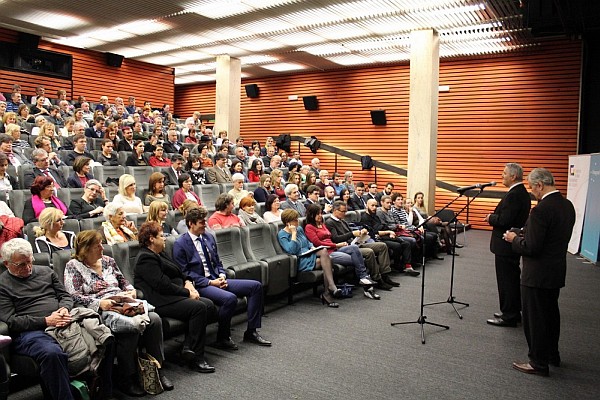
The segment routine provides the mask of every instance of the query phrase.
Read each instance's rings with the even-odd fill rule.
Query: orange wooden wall
[[[566,192],[568,155],[577,153],[578,114],[581,56],[580,41],[546,41],[526,51],[492,57],[442,61],[440,68],[440,85],[449,85],[451,91],[440,93],[439,104],[437,179],[458,186],[495,180],[500,184],[493,189],[502,191],[501,172],[505,162],[520,162],[527,173],[534,167],[545,166],[553,172],[562,191]],[[409,65],[401,65],[288,75],[242,81],[241,130],[247,144],[255,138],[263,142],[266,137],[286,133],[306,136],[315,135],[325,143],[404,168],[407,161]],[[206,113],[214,113],[215,83],[180,86],[175,87],[175,108],[183,117],[197,110]],[[478,199],[471,205],[469,222],[479,228],[488,228],[481,219],[497,205],[498,199]],[[361,171],[359,162],[337,157],[337,171],[352,169],[359,180],[374,180],[374,171]],[[403,194],[406,190],[406,178],[377,170],[377,180],[381,188],[386,181],[393,181]],[[386,109],[387,126],[372,125],[369,110]],[[301,96],[317,95],[319,103],[319,111],[304,111]],[[440,207],[453,198],[454,194],[438,188],[436,192],[436,207]],[[330,172],[334,170],[335,156],[320,150],[317,155]],[[243,85],[248,83],[259,84],[260,98],[247,99]],[[313,155],[307,148],[301,146],[303,161],[309,162]],[[299,95],[299,101],[288,101],[288,95]],[[465,203],[462,198],[453,208],[457,209]]]
[[[121,96],[127,104],[127,98],[131,95],[136,97],[138,106],[142,106],[145,100],[151,101],[153,107],[161,107],[165,103],[173,105],[174,99],[174,81],[173,68],[146,63],[125,58],[120,68],[107,66],[104,53],[68,47],[41,40],[39,49],[72,55],[73,59],[72,74],[72,80],[53,78],[27,73],[0,69],[0,92],[10,92],[13,84],[18,82],[22,87],[22,92],[28,96],[35,94],[35,87],[39,84],[45,85],[46,95],[52,98],[56,98],[56,90],[61,89],[67,90],[68,99],[75,99],[80,95],[85,96],[88,101],[98,102],[101,95],[107,95],[112,104],[115,97]],[[18,32],[0,28],[0,41],[16,43],[18,39]]]

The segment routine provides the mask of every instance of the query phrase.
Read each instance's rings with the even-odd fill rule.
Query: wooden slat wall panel
[[[72,81],[66,80],[60,80],[39,75],[20,73],[0,69],[1,92],[9,92],[13,83],[20,83],[23,88],[22,92],[29,96],[35,94],[35,86],[43,83],[46,87],[46,92],[49,97],[55,98],[57,89],[67,90],[68,97],[76,99],[80,95],[85,96],[88,101],[98,102],[101,95],[107,95],[112,104],[115,97],[123,97],[126,103],[128,96],[132,95],[136,97],[138,106],[142,106],[145,100],[151,101],[153,107],[161,107],[165,103],[173,105],[174,99],[174,81],[173,68],[151,64],[125,58],[120,68],[107,66],[104,53],[58,45],[50,42],[40,41],[39,49],[62,53],[71,54],[73,58]],[[0,28],[0,41],[17,42],[17,32]]]
[[[568,155],[577,153],[578,112],[581,58],[581,43],[577,41],[549,41],[527,51],[488,58],[443,61],[440,66],[440,85],[450,85],[450,92],[440,93],[439,104],[437,179],[458,186],[495,180],[500,185],[493,189],[502,191],[500,180],[504,163],[511,161],[522,163],[526,172],[539,165],[549,168],[555,175],[559,189],[566,193]],[[243,81],[241,88],[241,132],[247,143],[255,138],[263,142],[266,137],[286,133],[308,136],[315,135],[323,142],[405,168],[407,161],[409,65],[392,66],[289,75]],[[215,87],[214,83],[175,87],[178,112],[189,115],[194,111],[214,112]],[[499,200],[477,199],[470,207],[470,222],[477,228],[488,229],[482,218],[494,208]],[[353,170],[357,178],[367,181],[374,179],[374,171],[360,171],[360,163],[338,157],[338,171]],[[319,103],[319,111],[305,111],[301,100],[288,102],[288,95],[306,96],[317,95]],[[389,181],[395,182],[401,192],[406,192],[406,178],[378,171],[377,178],[380,186]],[[386,109],[388,124],[384,126],[372,126],[369,110]],[[256,83],[260,89],[260,97],[252,100],[246,97],[243,84]],[[326,169],[333,171],[335,157],[320,150],[317,155]],[[436,207],[440,207],[453,198],[454,194],[437,188]],[[307,163],[314,155],[302,145],[302,158]],[[461,198],[453,207],[459,210],[466,202]]]

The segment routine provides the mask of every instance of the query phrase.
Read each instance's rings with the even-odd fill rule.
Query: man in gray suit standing
[[[563,197],[556,188],[552,174],[546,168],[536,168],[528,175],[528,182],[532,193],[539,202],[532,210],[522,232],[507,231],[503,238],[512,245],[512,249],[523,256],[523,269],[521,277],[521,290],[523,314],[523,326],[529,349],[529,363],[513,363],[513,368],[525,373],[549,376],[549,364],[558,367],[561,362],[558,346],[560,331],[560,315],[558,301],[560,290],[565,285],[566,267],[566,252],[575,221],[575,210],[571,202]]]

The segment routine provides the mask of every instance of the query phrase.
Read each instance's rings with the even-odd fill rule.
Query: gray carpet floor
[[[562,319],[561,346],[562,368],[551,368],[550,378],[526,375],[511,369],[511,362],[527,359],[527,347],[522,328],[499,328],[484,323],[498,308],[493,256],[488,251],[489,231],[469,231],[467,245],[456,259],[454,293],[457,301],[469,303],[469,307],[457,306],[464,319],[459,318],[449,303],[426,307],[424,312],[428,321],[449,326],[448,330],[425,324],[426,345],[421,343],[421,324],[391,326],[390,322],[417,322],[420,310],[421,278],[396,275],[402,286],[389,292],[380,291],[382,301],[366,300],[358,289],[353,298],[342,300],[339,310],[323,306],[310,290],[297,294],[295,306],[287,306],[284,300],[270,301],[261,333],[275,344],[269,349],[241,342],[245,316],[236,316],[233,337],[240,347],[239,351],[229,352],[207,347],[206,359],[217,368],[216,374],[204,375],[193,373],[178,365],[175,354],[167,357],[166,368],[176,386],[174,391],[161,394],[160,399],[312,399],[321,398],[344,399],[500,399],[527,398],[558,399],[600,399],[598,383],[600,376],[600,269],[570,254],[566,287],[561,292],[560,303]],[[426,265],[425,302],[445,301],[450,293],[451,256],[442,261],[433,261]],[[42,399],[39,387],[35,386],[12,393],[10,399]],[[210,326],[208,341],[214,341],[215,327]]]

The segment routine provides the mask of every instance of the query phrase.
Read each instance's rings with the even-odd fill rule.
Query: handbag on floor
[[[141,385],[148,394],[152,394],[154,395],[162,393],[164,390],[160,381],[158,370],[160,365],[158,361],[152,356],[148,354],[143,354],[138,357],[139,374]]]

